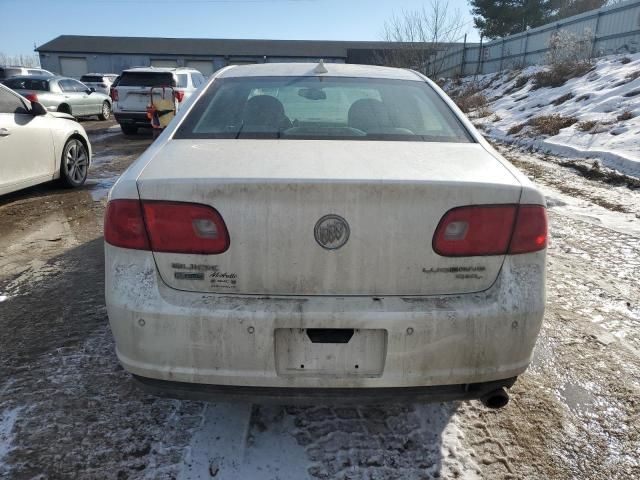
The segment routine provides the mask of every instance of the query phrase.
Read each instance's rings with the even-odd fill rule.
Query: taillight
[[[105,221],[105,240],[110,244],[124,248],[151,250],[157,252],[201,254],[219,254],[226,251],[230,244],[229,235],[223,218],[214,208],[200,204],[159,201],[113,200],[107,205],[107,215]]]
[[[118,247],[142,250],[149,250],[149,242],[144,223],[142,208],[141,204],[139,200],[118,199],[110,201],[107,206],[105,217],[104,230],[105,241],[110,244]]]
[[[36,94],[33,92],[31,92],[27,94],[26,93],[25,97],[28,101],[33,102],[38,102],[38,98]]]
[[[110,96],[113,102],[114,101],[118,101],[118,92],[116,88],[112,87],[110,89]]]
[[[499,255],[535,252],[546,247],[547,237],[546,209],[538,205],[510,205],[486,205],[459,207],[451,210],[444,215],[437,228],[433,240],[433,250],[440,255],[450,257]]]
[[[184,98],[184,93],[183,91],[175,90],[174,93],[174,95],[178,102],[182,102]]]
[[[509,254],[514,254],[534,252],[544,249],[547,245],[547,241],[548,235],[546,209],[539,205],[521,205],[518,210],[518,214],[514,231],[509,250]]]

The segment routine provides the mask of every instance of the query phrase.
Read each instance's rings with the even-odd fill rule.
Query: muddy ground
[[[483,478],[640,479],[640,192],[627,182],[607,183],[607,176],[589,176],[565,163],[506,147],[500,149],[543,188],[548,199],[551,235],[548,268],[548,309],[533,364],[512,389],[512,401],[505,410],[489,411],[477,402],[349,407],[284,407],[242,404],[185,402],[155,398],[141,393],[116,360],[103,299],[102,221],[107,192],[117,177],[152,141],[149,132],[125,138],[113,122],[84,121],[96,153],[88,184],[76,191],[45,185],[0,197],[0,478],[77,478],[96,479],[157,478],[288,479],[321,478],[361,479]]]

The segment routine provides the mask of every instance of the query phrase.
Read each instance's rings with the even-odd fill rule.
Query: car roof
[[[193,71],[197,71],[196,69],[187,67],[136,67],[124,70],[123,69],[123,73],[128,72],[140,72],[144,73],[163,72]]]
[[[237,66],[233,66],[221,73],[219,78],[261,76],[327,76],[373,78],[420,81],[425,81],[418,74],[410,70],[406,69],[365,65],[329,63],[288,63],[266,63]]]
[[[48,75],[17,75],[9,78],[7,80],[21,79],[38,80],[45,80],[50,81],[54,79],[64,78],[65,77],[60,77]]]
[[[118,76],[118,74],[114,73],[86,73],[81,76]]]

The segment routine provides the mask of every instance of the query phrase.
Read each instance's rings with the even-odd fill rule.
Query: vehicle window
[[[74,91],[79,92],[85,92],[90,89],[84,84],[76,80],[70,80],[72,83],[74,90]]]
[[[10,114],[23,113],[27,113],[27,109],[26,109],[24,104],[19,97],[9,92],[4,89],[0,88],[0,113]]]
[[[177,74],[177,87],[180,88],[187,88],[188,86],[188,74]]]
[[[261,138],[383,140],[444,142],[472,142],[472,138],[450,108],[426,82],[367,78],[317,77],[241,77],[216,80],[199,101],[176,133],[175,138]]]
[[[16,90],[49,91],[49,83],[47,80],[37,79],[33,79],[22,77],[15,78],[10,78],[3,83],[10,88]]]
[[[86,82],[101,83],[103,82],[103,78],[102,76],[88,75],[83,75],[80,79],[81,82]]]
[[[0,68],[0,78],[6,78],[17,75],[21,75],[22,73],[21,69],[15,68]]]
[[[200,86],[207,81],[206,80],[205,78],[202,74],[198,72],[194,72],[193,74],[192,72],[192,80],[194,87],[198,88]]]
[[[120,78],[118,85],[120,87],[136,86],[139,87],[168,86],[175,86],[175,82],[173,76],[170,72],[123,72]]]
[[[63,79],[58,82],[58,84],[60,88],[63,92],[75,92],[75,90],[73,82],[71,79]]]

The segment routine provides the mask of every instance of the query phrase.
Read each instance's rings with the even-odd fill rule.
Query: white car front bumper
[[[543,317],[545,300],[545,251],[507,257],[495,285],[483,293],[430,297],[272,297],[204,294],[179,291],[166,286],[159,277],[151,252],[127,250],[106,245],[106,303],[119,359],[126,370],[140,377],[185,384],[296,389],[333,388],[339,389],[407,387],[426,387],[473,384],[513,378],[522,373],[528,366]],[[282,372],[284,351],[275,349],[277,329],[296,331],[309,328],[366,330],[377,329],[386,331],[381,372],[355,372],[337,374],[308,371]],[[328,358],[343,345],[323,344]]]

